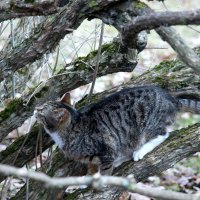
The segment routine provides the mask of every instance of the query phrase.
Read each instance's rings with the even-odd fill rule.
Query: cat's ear
[[[61,97],[60,101],[67,104],[71,105],[71,100],[70,93],[66,93]]]
[[[56,119],[58,123],[59,124],[63,123],[67,123],[68,126],[71,122],[71,115],[69,111],[68,111],[64,108],[58,108],[60,109],[55,109],[53,112],[53,114]]]

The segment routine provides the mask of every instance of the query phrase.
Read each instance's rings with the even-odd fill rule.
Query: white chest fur
[[[45,128],[45,130],[50,136],[59,147],[61,149],[62,149],[64,145],[64,141],[61,137],[58,132],[51,132],[53,133],[49,132],[49,130]]]

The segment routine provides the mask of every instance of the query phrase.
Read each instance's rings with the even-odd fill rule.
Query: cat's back
[[[165,103],[174,101],[173,97],[170,95],[164,90],[157,86],[151,85],[149,86],[139,86],[127,88],[125,88],[103,99],[96,103],[92,104],[80,109],[79,111],[83,113],[83,112],[87,112],[89,114],[103,110],[109,110],[113,111],[121,109],[124,110],[131,108],[129,107],[134,107],[139,105],[141,108],[142,104],[144,106],[152,107],[156,105],[154,104],[159,104],[160,102]]]

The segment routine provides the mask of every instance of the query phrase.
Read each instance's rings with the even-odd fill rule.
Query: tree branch
[[[145,28],[146,29],[153,28],[157,28],[156,24],[163,25],[171,25],[175,24],[176,21],[174,17],[175,17],[175,13],[170,16],[169,14],[173,12],[166,12],[168,16],[164,19],[165,14],[163,12],[163,17],[161,14],[157,14],[145,4],[141,2],[140,3],[140,7],[137,2],[133,2],[131,5],[133,9],[129,11],[130,21],[129,19],[128,23],[124,24],[123,25],[124,30],[122,30],[122,39],[126,44],[128,43],[132,43],[131,38],[132,38],[136,37],[138,32],[142,30],[143,30],[143,24]],[[187,66],[191,68],[198,74],[200,74],[200,58],[196,54],[184,41],[176,32],[175,30],[169,27],[161,27],[156,29],[156,32],[160,35],[163,40],[168,42],[171,47],[176,51],[179,57]],[[200,11],[198,10],[195,11],[190,11],[186,12],[185,18],[184,17],[182,17],[187,20],[185,22],[190,22],[189,17],[193,18],[195,24],[198,17],[199,19]],[[181,16],[184,14],[180,12],[177,18],[177,21],[179,18],[179,23],[181,24],[185,23],[181,20]],[[136,34],[133,30],[133,26],[135,26],[136,30]],[[126,29],[126,25],[130,25],[130,27]],[[139,22],[142,23],[140,28]],[[153,21],[148,21],[148,19],[150,19]],[[132,23],[135,21],[136,25]],[[192,13],[195,15],[192,17]],[[135,18],[135,15],[137,15],[137,18]],[[159,16],[161,17],[159,21]],[[166,22],[169,21],[169,23]]]
[[[171,12],[173,11],[158,12],[154,12],[150,13],[147,15],[139,16],[135,18],[130,22],[123,27],[123,31],[127,33],[127,38],[128,36],[129,33],[131,37],[133,35],[131,34],[136,34],[144,30],[148,30],[155,29],[161,26],[165,26],[180,25],[186,25],[190,24],[195,25],[199,25],[200,23],[200,9],[196,9],[196,10],[187,11]]]
[[[22,0],[14,0],[16,1],[10,0],[2,0],[0,3],[0,22],[11,19],[15,18],[19,18],[27,16],[49,15],[57,12],[59,8],[58,7],[59,0],[46,0],[45,1],[35,0],[34,3],[25,1],[26,0],[20,1]]]
[[[168,43],[177,53],[179,57],[186,65],[194,70],[196,74],[200,75],[200,57],[186,44],[180,36],[173,28],[169,27],[161,27],[155,30],[160,35],[163,40],[168,42]]]
[[[94,4],[90,4],[90,0],[78,0],[74,1],[63,9],[55,15],[51,17],[51,20],[46,20],[38,26],[29,38],[24,40],[24,41],[9,53],[5,56],[3,52],[3,57],[0,58],[0,81],[4,80],[7,77],[17,70],[29,64],[42,57],[44,53],[50,52],[57,46],[60,41],[65,35],[73,32],[73,30],[77,28],[88,15],[99,11],[104,8],[111,5],[111,4],[116,3],[121,0],[108,0],[98,1]]]
[[[96,189],[104,189],[102,188],[106,186],[104,185],[111,186],[118,186],[128,190],[128,191],[137,193],[151,197],[156,198],[175,200],[195,200],[199,199],[200,195],[200,194],[195,195],[191,194],[185,194],[180,192],[176,192],[162,189],[148,187],[144,188],[137,184],[135,184],[135,180],[130,177],[126,178],[113,176],[101,176],[100,174],[96,174],[93,176],[70,177],[62,178],[54,178],[50,177],[43,173],[39,172],[33,172],[29,171],[25,168],[20,168],[12,167],[8,165],[4,165],[0,164],[0,173],[4,174],[5,175],[10,175],[20,177],[27,178],[35,180],[39,182],[43,182],[47,187],[60,188],[68,186],[75,186],[84,185],[91,186]]]

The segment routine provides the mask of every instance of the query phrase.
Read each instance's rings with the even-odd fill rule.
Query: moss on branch
[[[5,109],[0,112],[0,123],[4,120],[11,116],[13,113],[17,113],[20,109],[21,111],[21,108],[23,105],[22,99],[18,98],[20,99],[15,99],[10,101],[7,105]]]

